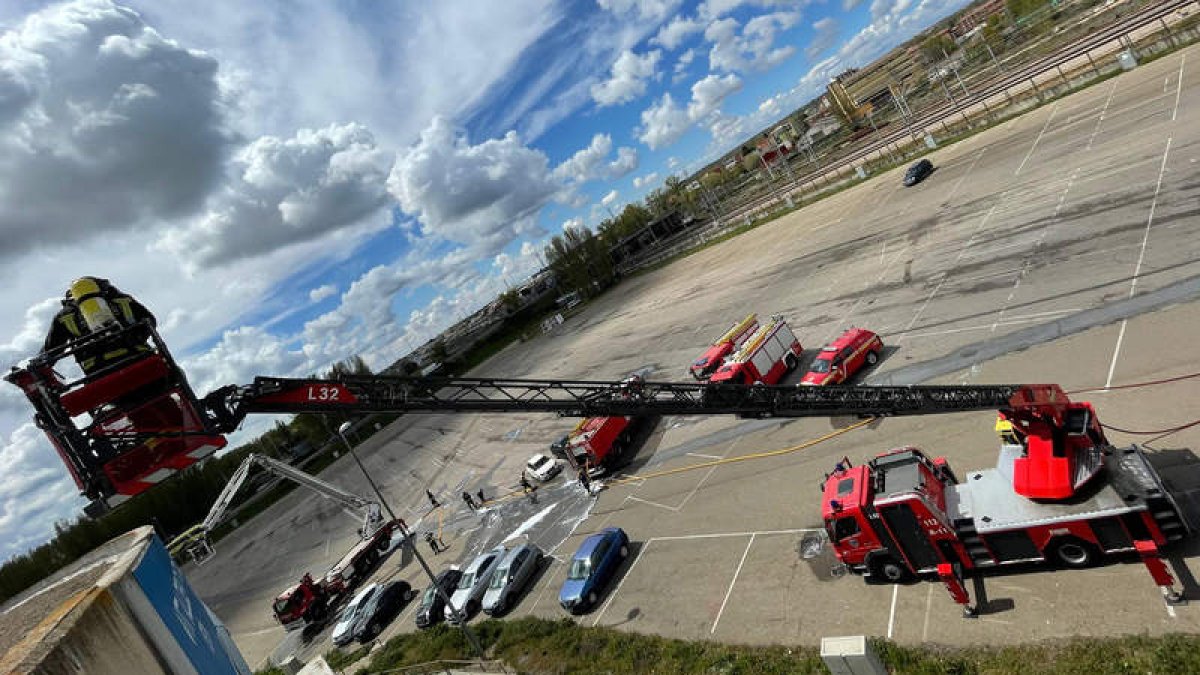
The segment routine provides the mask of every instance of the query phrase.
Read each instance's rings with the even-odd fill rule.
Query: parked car
[[[353,638],[361,643],[368,643],[380,634],[384,628],[398,615],[403,607],[416,595],[409,582],[398,580],[383,585],[365,602],[359,611],[353,630]]]
[[[878,335],[869,330],[860,328],[851,328],[833,342],[822,349],[809,366],[809,370],[802,379],[801,385],[824,385],[844,383],[864,366],[870,366],[876,364],[884,346]]]
[[[933,172],[934,168],[930,160],[926,159],[922,159],[909,167],[905,174],[903,182],[904,186],[912,186],[922,181]]]
[[[460,613],[463,620],[468,619],[479,611],[483,596],[497,567],[508,550],[503,546],[498,546],[474,559],[464,570],[450,601]],[[454,618],[448,605],[443,613],[447,622],[454,624]]]
[[[539,453],[532,456],[527,463],[527,469],[533,477],[540,481],[545,482],[549,481],[562,471],[562,463],[542,453]]]
[[[361,615],[361,612],[378,589],[378,584],[370,584],[359,591],[344,608],[332,632],[331,639],[334,645],[340,647],[348,644],[354,640],[354,628]]]
[[[628,537],[621,528],[610,527],[586,538],[572,557],[567,577],[559,596],[560,605],[572,614],[582,613],[595,607],[604,588],[610,583],[621,563],[628,555]]]
[[[461,570],[454,568],[441,571],[435,578],[435,583],[426,588],[423,594],[416,614],[415,621],[417,627],[422,629],[427,628],[441,621],[444,617],[445,604],[441,596],[436,590],[439,586],[447,598],[454,594],[462,574]]]
[[[509,551],[499,565],[482,600],[482,610],[490,616],[501,615],[515,605],[515,600],[536,574],[544,557],[543,550],[530,542]]]

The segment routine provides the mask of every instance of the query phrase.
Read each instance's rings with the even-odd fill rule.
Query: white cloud
[[[619,198],[619,194],[616,190],[612,190],[600,199],[600,203],[604,206],[611,206]]]
[[[765,70],[775,67],[791,56],[796,51],[793,46],[774,47],[774,42],[779,33],[793,27],[799,20],[800,12],[778,12],[755,17],[747,22],[744,28],[739,32],[739,22],[732,18],[720,19],[709,24],[705,31],[705,38],[713,44],[709,54],[710,66],[716,70],[734,71]]]
[[[74,242],[117,230],[132,230],[164,218],[184,216],[197,210],[220,177],[220,167],[231,142],[222,115],[222,97],[217,84],[217,62],[206,54],[184,48],[153,30],[133,11],[99,0],[51,6],[32,15],[0,36],[0,227],[5,239],[0,258],[8,258],[36,247]]]
[[[675,11],[680,4],[682,0],[597,0],[597,4],[604,10],[617,15],[631,15],[641,20],[660,21]]]
[[[813,23],[814,36],[804,51],[806,56],[810,59],[814,59],[819,55],[836,44],[839,31],[838,22],[831,16],[827,16]]]
[[[701,121],[717,112],[720,105],[726,97],[740,89],[742,85],[740,78],[733,74],[722,76],[711,74],[691,85],[692,96],[686,107],[677,104],[668,92],[661,99],[641,113],[641,123],[638,129],[639,139],[652,149],[669,146],[674,143],[686,133],[694,123]]]
[[[659,50],[654,50],[640,56],[636,55],[632,50],[625,50],[617,59],[611,68],[609,80],[593,85],[590,90],[593,100],[602,107],[621,104],[636,99],[646,92],[647,80],[655,76],[658,63],[663,53]]]
[[[853,10],[862,4],[863,0],[842,0],[842,5],[844,11],[848,12]]]
[[[564,161],[554,169],[553,175],[557,180],[579,183],[599,179],[613,180],[622,177],[638,167],[638,156],[635,149],[627,147],[618,148],[616,157],[611,161],[606,161],[612,149],[612,140],[609,134],[595,134],[588,146],[578,151],[571,157]]]
[[[77,488],[64,470],[56,453],[42,432],[31,423],[24,423],[15,429],[6,439],[0,440],[0,474],[5,476],[4,489],[0,501],[0,532],[5,533],[0,539],[0,561],[5,560],[44,541],[54,534],[54,523],[74,520],[86,502],[78,493]]]
[[[696,53],[695,49],[690,48],[679,56],[674,67],[674,74],[672,80],[673,83],[678,83],[687,77],[687,70],[695,58]]]
[[[537,232],[535,216],[563,187],[553,176],[546,155],[523,144],[513,131],[498,139],[490,139],[476,145],[471,144],[465,133],[440,116],[431,121],[418,143],[399,154],[388,181],[388,188],[404,211],[420,218],[424,234],[469,244],[481,238],[506,237],[510,240],[518,234]]]
[[[641,113],[638,139],[653,150],[673,144],[691,127],[692,121],[688,115],[686,108],[677,105],[670,93],[665,93],[659,100]]]
[[[636,189],[640,189],[644,187],[647,187],[657,181],[659,174],[656,172],[653,172],[640,176],[635,177],[632,182]]]
[[[797,5],[806,4],[801,0],[706,0],[698,6],[698,16],[706,20],[716,19],[729,13],[745,5],[750,5],[762,7]]]
[[[309,295],[310,300],[314,303],[318,303],[337,294],[337,286],[333,284],[326,284],[310,290]]]
[[[689,18],[677,16],[659,30],[651,42],[661,46],[668,50],[673,50],[683,44],[690,35],[701,33],[706,23],[695,17]]]
[[[237,154],[228,186],[212,199],[204,216],[185,226],[172,229],[163,236],[158,247],[175,253],[182,261],[201,266],[218,266],[233,260],[254,256],[350,227],[379,212],[387,200],[386,182],[391,158],[376,146],[372,134],[357,123],[314,130],[302,130],[288,140],[270,136],[258,139]]]

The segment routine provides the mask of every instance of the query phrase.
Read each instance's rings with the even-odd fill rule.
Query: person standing
[[[578,476],[580,484],[588,494],[592,494],[591,480],[588,474],[588,468],[586,464],[580,468]]]
[[[439,546],[439,544],[433,533],[427,531],[424,536],[425,541],[426,541],[435,555],[439,555],[442,550]]]
[[[469,508],[473,511],[477,510],[477,507],[475,503],[473,498],[469,492],[465,491],[462,494],[463,500]]]
[[[520,479],[520,485],[522,488],[524,494],[528,494],[532,491],[532,487],[527,478],[523,470]]]
[[[485,504],[486,500],[483,489],[481,488],[477,491],[476,496],[478,505],[481,507]]]
[[[435,496],[431,491],[427,489],[427,497],[433,509],[439,508],[441,506]]]

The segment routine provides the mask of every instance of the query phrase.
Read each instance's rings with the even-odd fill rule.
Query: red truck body
[[[758,329],[757,315],[752,313],[740,322],[733,325],[705,351],[703,355],[692,364],[689,369],[690,374],[697,380],[706,380],[718,369],[724,364],[726,358],[744,343],[744,341]]]
[[[276,598],[273,608],[276,617],[286,630],[297,629],[324,622],[331,614],[331,610],[374,569],[384,551],[388,549],[393,534],[399,526],[399,521],[390,521],[378,529],[371,537],[358,542],[334,564],[320,581],[314,581],[310,574],[305,574],[299,583],[287,589]]]
[[[827,385],[844,383],[862,368],[877,363],[884,344],[876,333],[862,328],[851,328],[827,346],[813,359],[808,371],[802,379],[801,384],[808,385]]]
[[[917,576],[936,577],[946,565],[965,571],[1023,562],[1045,561],[1068,567],[1085,567],[1107,554],[1134,551],[1136,541],[1159,547],[1182,538],[1189,532],[1187,524],[1151,464],[1137,447],[1118,449],[1107,445],[1089,403],[1072,403],[1068,410],[1078,422],[1072,429],[1044,430],[1060,448],[1059,454],[1078,454],[1076,492],[1061,500],[1033,499],[1014,490],[1014,481],[1033,448],[1027,443],[1003,443],[997,468],[971,472],[969,481],[960,483],[943,458],[930,459],[915,448],[903,448],[884,453],[867,464],[853,467],[842,464],[827,478],[823,488],[822,518],[837,558],[853,572],[864,574],[869,582],[897,582]]]
[[[726,363],[709,378],[711,383],[744,384],[776,384],[799,363],[802,346],[784,319],[777,316],[770,322],[760,327]]]
[[[604,472],[616,458],[620,457],[627,445],[633,428],[632,418],[621,416],[588,418],[582,421],[570,435],[566,457],[576,470],[586,466],[590,475],[598,475]]]

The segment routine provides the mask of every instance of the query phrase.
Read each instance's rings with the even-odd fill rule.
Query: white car
[[[371,584],[364,588],[347,604],[333,630],[331,638],[335,646],[343,646],[350,643],[353,639],[353,630],[362,609],[378,588],[378,584]]]
[[[532,456],[527,463],[527,469],[533,477],[540,481],[545,482],[550,480],[562,471],[562,463],[542,453],[539,453]]]

